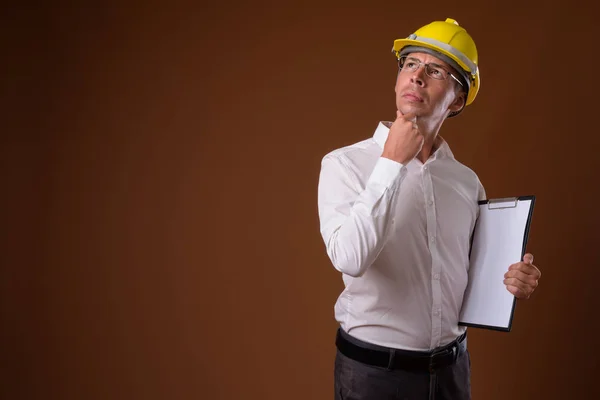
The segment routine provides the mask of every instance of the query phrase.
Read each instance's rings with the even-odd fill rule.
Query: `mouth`
[[[423,98],[421,97],[417,94],[413,92],[407,92],[402,95],[402,97],[410,101],[415,102],[423,102]]]

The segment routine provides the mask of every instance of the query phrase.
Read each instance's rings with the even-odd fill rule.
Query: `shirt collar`
[[[374,133],[373,138],[378,145],[383,149],[385,143],[387,139],[392,122],[388,121],[380,121]],[[431,156],[433,159],[446,157],[451,158],[455,158],[447,142],[438,134],[436,140],[439,144],[438,148]]]

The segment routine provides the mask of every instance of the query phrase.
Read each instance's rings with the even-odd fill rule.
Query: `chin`
[[[412,104],[402,104],[398,106],[397,105],[397,109],[402,111],[404,114],[409,113],[413,113],[417,116],[421,116],[423,113],[423,109],[420,107],[416,106]]]
[[[423,110],[418,107],[412,107],[402,106],[399,108],[398,109],[402,111],[403,114],[412,113],[416,115],[417,117],[421,117],[423,114]]]

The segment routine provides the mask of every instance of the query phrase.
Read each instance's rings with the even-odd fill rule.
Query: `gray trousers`
[[[468,350],[458,356],[456,363],[433,372],[425,371],[390,370],[386,368],[368,365],[351,359],[337,351],[335,360],[334,373],[334,382],[335,400],[385,400],[389,399],[408,400],[471,400],[470,369],[470,357]]]

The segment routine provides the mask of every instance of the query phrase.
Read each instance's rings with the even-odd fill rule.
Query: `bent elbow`
[[[358,257],[354,257],[346,255],[341,256],[334,251],[330,253],[330,258],[335,269],[342,273],[351,277],[356,278],[361,277],[365,273],[368,266],[365,262]]]
[[[344,274],[356,278],[361,277],[366,271],[374,260],[372,247],[367,245],[363,240],[358,240],[356,237],[351,240],[344,236],[340,236],[340,231],[338,230],[331,235],[326,243],[327,253],[335,269]]]

